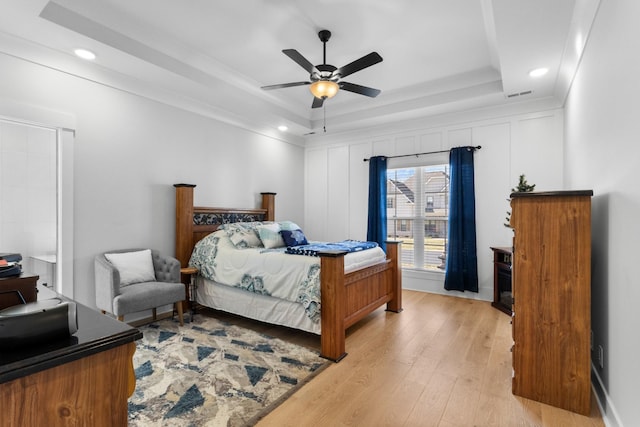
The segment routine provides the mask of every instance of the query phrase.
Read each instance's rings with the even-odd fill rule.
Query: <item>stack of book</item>
[[[0,278],[18,276],[21,274],[22,270],[21,264],[22,258],[21,254],[9,253],[2,253],[0,256]]]

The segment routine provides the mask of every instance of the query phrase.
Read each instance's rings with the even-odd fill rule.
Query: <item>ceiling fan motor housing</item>
[[[316,66],[317,71],[318,69],[318,73],[314,73],[310,74],[311,81],[325,80],[330,81],[337,81],[341,75],[332,73],[338,68],[329,64],[321,64]]]

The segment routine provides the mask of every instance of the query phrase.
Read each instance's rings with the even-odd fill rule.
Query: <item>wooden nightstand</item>
[[[183,305],[183,311],[190,311],[192,315],[195,314],[195,300],[193,299],[193,295],[195,291],[195,277],[198,273],[198,269],[193,267],[186,267],[181,269],[181,280],[185,287],[186,297],[185,301]]]

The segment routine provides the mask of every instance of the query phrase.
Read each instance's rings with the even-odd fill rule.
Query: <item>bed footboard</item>
[[[402,295],[401,270],[399,265],[401,242],[387,242],[387,258],[384,262],[344,275],[344,260],[345,252],[337,251],[329,251],[321,253],[321,356],[330,360],[337,362],[346,356],[345,345],[346,329],[382,305],[387,303],[387,310],[397,312],[402,311]]]

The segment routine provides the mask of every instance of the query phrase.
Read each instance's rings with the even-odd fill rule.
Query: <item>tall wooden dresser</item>
[[[513,371],[512,390],[513,394],[586,415],[590,414],[590,370],[591,240],[591,191],[573,191],[511,193],[511,225],[514,230],[514,246],[512,270],[513,313],[512,317],[513,349]]]

